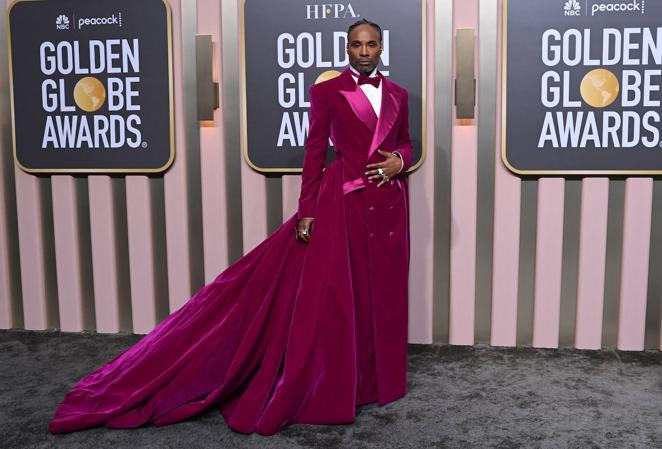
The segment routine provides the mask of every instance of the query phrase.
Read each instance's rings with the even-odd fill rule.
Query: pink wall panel
[[[131,304],[133,324],[133,332],[140,334],[147,333],[157,324],[156,307],[156,284],[157,280],[154,254],[156,244],[152,226],[154,209],[150,188],[150,179],[146,176],[131,175],[126,177],[126,188],[127,218],[129,258],[131,284]]]
[[[102,333],[114,333],[120,331],[120,304],[123,299],[119,296],[130,289],[120,290],[118,266],[120,262],[117,247],[121,244],[117,239],[116,214],[124,213],[124,211],[115,210],[111,177],[104,175],[88,176],[88,184],[90,211],[90,228],[96,326],[96,331]]]
[[[63,331],[78,332],[84,329],[83,291],[80,253],[79,246],[85,243],[78,241],[81,234],[78,221],[78,205],[76,199],[75,181],[73,176],[61,175],[51,176],[55,251],[56,255],[57,284],[59,303],[60,327]]]
[[[450,344],[469,345],[474,344],[474,333],[476,258],[476,218],[477,172],[477,126],[454,126],[452,139],[451,182],[451,200],[450,283],[449,340]]]
[[[49,308],[48,301],[57,301],[57,292],[50,288],[47,279],[49,267],[54,270],[53,260],[47,258],[45,233],[51,231],[43,228],[44,221],[39,179],[22,171],[19,167],[15,166],[17,212],[19,236],[21,278],[23,295],[23,307],[25,328],[31,330],[42,330],[47,328],[53,323],[49,316]]]
[[[282,178],[282,203],[283,211],[282,209],[283,221],[285,221],[295,214],[298,208],[298,200],[301,184],[301,175],[284,175]]]
[[[497,128],[495,162],[494,211],[494,219],[492,293],[491,344],[497,346],[516,346],[519,256],[520,227],[521,179],[507,170],[501,160],[501,142],[502,96],[501,89],[497,88],[497,114],[496,118]],[[497,52],[501,56],[502,50],[502,22],[500,16],[498,21]],[[503,64],[500,57],[497,60],[497,86],[501,85]],[[500,11],[502,2],[498,0],[498,6]]]
[[[559,325],[561,294],[564,209],[564,188],[565,180],[561,178],[544,178],[539,181],[538,190],[538,201],[536,247],[534,303],[533,347],[557,348],[559,341]]]
[[[648,276],[653,184],[653,178],[630,178],[626,180],[622,257],[620,299],[618,333],[618,348],[622,350],[644,350],[644,342]]]
[[[575,347],[581,349],[600,349],[602,335],[607,236],[609,193],[609,178],[587,178],[582,181],[578,274],[575,343]]]

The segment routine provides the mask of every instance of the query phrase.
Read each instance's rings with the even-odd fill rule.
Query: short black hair
[[[381,44],[382,42],[382,31],[381,27],[377,24],[368,20],[364,19],[355,22],[351,25],[350,25],[348,29],[347,34],[349,40],[349,36],[353,29],[361,25],[368,25],[372,27],[378,31],[380,38],[379,40]]]

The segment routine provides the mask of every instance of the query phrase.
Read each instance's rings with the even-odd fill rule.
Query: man
[[[356,80],[362,75],[378,79],[383,76],[377,73],[377,67],[383,48],[383,44],[381,28],[376,24],[363,19],[350,26],[347,38],[348,42],[346,50],[348,55],[351,70]],[[398,150],[391,153],[380,150],[376,150],[387,159],[382,162],[373,163],[366,166],[369,170],[366,174],[370,180],[379,180],[379,187],[396,174],[402,173],[405,168],[405,163],[402,159],[402,155]],[[304,176],[308,182],[307,188],[302,190],[302,201],[307,201],[303,208],[300,205],[300,210],[310,206],[311,198],[316,192],[314,187],[321,175],[319,160],[321,155],[317,153],[317,160],[313,160],[315,150],[320,153],[322,148],[326,153],[326,146],[324,142],[316,148],[312,148],[314,141],[310,136],[315,130],[311,130],[309,134],[306,150],[306,156],[310,166],[312,161],[317,163],[312,170],[304,170]],[[381,103],[381,83],[376,85],[361,81],[360,85],[378,116]],[[298,223],[297,238],[309,243],[314,217],[301,217]],[[407,163],[407,169],[411,161],[411,142],[409,142],[409,159]],[[407,91],[394,84],[407,96]],[[304,190],[307,190],[308,198],[303,198]],[[313,91],[311,87],[310,94],[312,103]],[[311,110],[311,116],[318,111]],[[408,126],[407,119],[403,126]],[[378,170],[382,169],[383,173]],[[327,134],[329,130],[327,126]]]
[[[309,91],[311,104],[309,134],[306,142],[301,191],[297,216],[297,239],[308,244],[318,239],[334,239],[337,246],[347,246],[355,315],[356,369],[357,374],[356,405],[378,400],[381,405],[403,396],[406,391],[407,341],[407,284],[409,260],[408,190],[404,175],[411,164],[412,146],[408,130],[408,92],[382,75],[377,68],[383,48],[381,27],[374,23],[362,19],[348,29],[347,50],[350,66],[337,77],[312,86]],[[346,243],[341,235],[332,235],[317,228],[324,213],[341,215],[346,231]],[[334,144],[337,159],[323,171],[329,136]],[[329,189],[342,189],[342,205],[325,195]]]
[[[407,284],[409,257],[407,186],[404,175],[411,163],[411,143],[408,131],[407,92],[375,71],[382,48],[380,27],[363,20],[349,28],[348,53],[352,69],[310,88],[311,114],[299,210],[259,245],[228,267],[134,345],[80,380],[64,397],[48,427],[52,433],[69,432],[102,424],[110,428],[135,428],[151,422],[158,426],[179,422],[216,405],[228,425],[237,432],[271,435],[291,423],[337,424],[354,422],[356,405],[376,401],[382,406],[406,394],[407,342]],[[337,159],[323,169],[329,136],[333,140]]]

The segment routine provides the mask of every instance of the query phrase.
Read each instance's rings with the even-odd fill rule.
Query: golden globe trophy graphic
[[[316,78],[315,83],[316,84],[332,79],[340,75],[341,74],[339,71],[335,70],[329,70],[323,72]]]
[[[83,78],[77,82],[74,88],[74,100],[77,106],[87,112],[94,112],[100,109],[104,104],[106,96],[106,91],[101,81],[94,77],[89,76]]]
[[[615,74],[606,69],[596,69],[587,73],[581,81],[580,90],[581,95],[584,101],[591,106],[597,108],[603,108],[611,105],[618,97],[620,86],[618,79]]]

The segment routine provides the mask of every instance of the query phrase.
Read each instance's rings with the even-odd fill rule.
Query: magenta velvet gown
[[[134,428],[149,423],[161,426],[181,421],[215,406],[234,431],[270,435],[292,423],[337,424],[354,422],[356,405],[377,401],[381,406],[403,396],[406,391],[407,325],[407,289],[409,234],[406,180],[399,179],[378,189],[373,182],[366,182],[366,187],[344,195],[343,158],[339,158],[324,169],[311,241],[306,244],[295,239],[296,214],[251,251],[227,268],[138,342],[79,381],[64,397],[48,426],[51,433],[69,432],[103,424],[109,428]],[[376,231],[370,227],[378,222],[385,241],[372,247]],[[377,259],[389,264],[376,273]],[[319,127],[311,122],[311,134]]]

